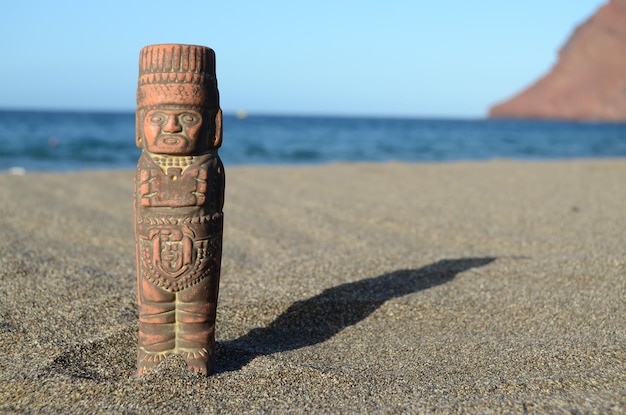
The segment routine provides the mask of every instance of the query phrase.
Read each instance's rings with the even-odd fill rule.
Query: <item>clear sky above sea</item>
[[[226,113],[242,109],[251,114],[298,114],[474,118],[485,116],[489,106],[512,95],[547,71],[555,63],[558,50],[575,28],[606,2],[601,0],[526,0],[522,1],[474,0],[398,0],[376,1],[336,0],[296,1],[292,0],[236,1],[185,0],[175,1],[101,1],[66,0],[62,1],[5,1],[1,8],[0,40],[2,57],[0,63],[0,108],[75,110],[134,111],[139,49],[153,43],[186,43],[206,45],[215,49],[222,108]]]

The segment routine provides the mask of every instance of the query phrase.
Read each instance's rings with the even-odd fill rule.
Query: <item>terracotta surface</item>
[[[603,6],[590,18],[576,29],[559,53],[559,59],[550,72],[524,91],[490,109],[489,116],[503,118],[533,118],[616,121],[626,121],[626,0],[612,0]]]
[[[221,143],[221,115],[215,70],[215,56],[211,49],[201,46],[169,44],[148,46],[142,49],[140,55],[136,119],[137,145],[142,151],[136,170],[134,203],[139,316],[139,338],[137,364],[137,375],[156,365],[170,354],[178,354],[184,357],[190,370],[207,375],[214,370],[214,333],[221,261],[223,220],[224,170],[217,151]]]

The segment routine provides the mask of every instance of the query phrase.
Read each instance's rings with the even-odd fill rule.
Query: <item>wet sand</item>
[[[187,371],[183,360],[174,356],[143,377],[134,379],[137,330],[131,171],[94,171],[63,173],[0,174],[0,413],[577,413],[626,413],[626,159],[534,162],[507,161],[407,164],[336,164],[300,167],[227,167],[224,248],[217,328],[217,374],[205,379]]]

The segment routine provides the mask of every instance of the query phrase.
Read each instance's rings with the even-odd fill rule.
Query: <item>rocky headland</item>
[[[549,72],[533,84],[514,96],[492,107],[489,111],[489,118],[519,118],[609,121],[626,121],[626,0],[610,0],[586,21],[576,28],[564,46],[559,50],[557,62]]]

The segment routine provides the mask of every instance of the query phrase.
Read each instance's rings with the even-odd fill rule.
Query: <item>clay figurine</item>
[[[213,49],[201,46],[172,44],[145,46],[140,53],[136,122],[136,144],[142,151],[136,168],[134,202],[139,318],[137,375],[141,375],[171,354],[183,355],[189,369],[205,375],[211,374],[214,368],[214,332],[221,264],[224,190],[225,182],[223,165],[218,155],[222,137],[222,120],[215,71],[215,57]]]

